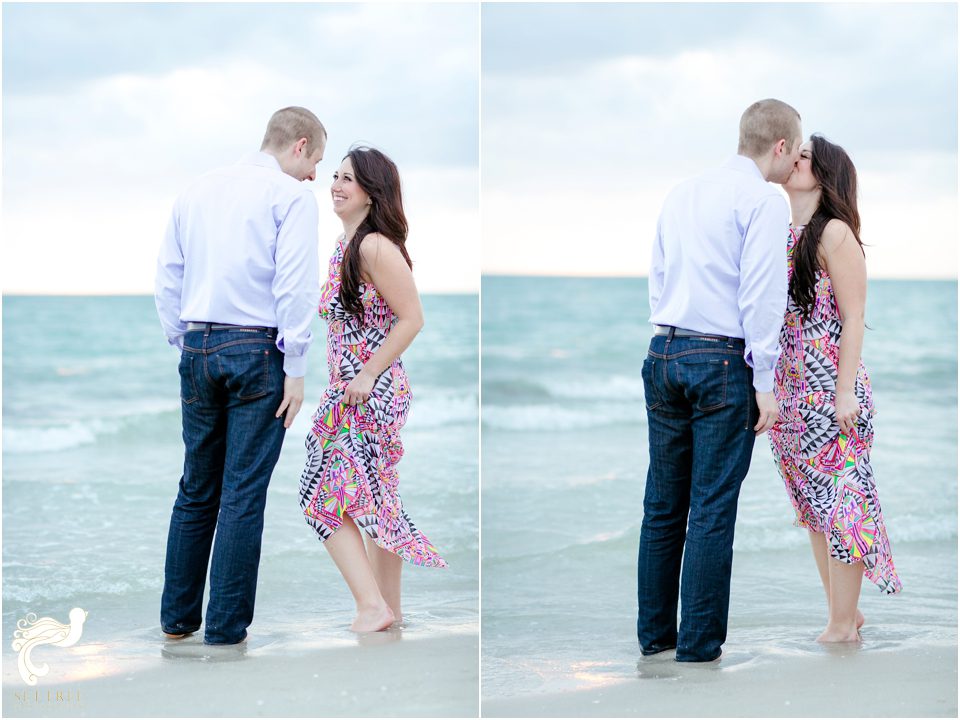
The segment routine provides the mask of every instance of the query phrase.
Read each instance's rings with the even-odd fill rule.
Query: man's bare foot
[[[388,605],[384,604],[381,607],[359,610],[355,619],[350,628],[353,632],[375,632],[384,630],[391,626],[395,620],[394,614]]]
[[[168,639],[181,639],[188,636],[193,633],[182,633],[176,634],[168,633],[164,632],[165,637]]]
[[[837,627],[829,625],[817,639],[818,642],[827,643],[837,643],[858,642],[861,640],[859,632],[857,628],[852,626],[844,627]]]

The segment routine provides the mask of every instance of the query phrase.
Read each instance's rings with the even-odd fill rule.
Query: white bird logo
[[[18,652],[18,668],[21,676],[28,685],[36,685],[38,677],[46,675],[50,670],[47,662],[38,667],[32,663],[30,655],[35,647],[48,644],[60,647],[70,647],[80,639],[88,613],[80,608],[73,608],[69,614],[69,624],[64,624],[50,617],[37,618],[36,613],[28,613],[26,617],[18,621],[12,645],[13,650]]]

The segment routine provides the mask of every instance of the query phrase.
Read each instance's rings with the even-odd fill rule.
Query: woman
[[[407,223],[403,212],[399,174],[393,162],[376,149],[353,147],[344,158],[331,186],[334,211],[343,223],[344,232],[329,263],[329,274],[321,292],[320,313],[327,323],[329,386],[322,399],[306,441],[308,457],[301,479],[300,502],[308,523],[315,529],[347,583],[356,601],[357,613],[350,629],[358,632],[379,631],[402,619],[400,596],[401,561],[442,568],[447,564],[404,512],[398,492],[397,465],[404,451],[399,436],[412,396],[400,356],[423,326],[422,309],[411,271],[411,261],[405,246]],[[367,534],[366,550],[358,526]]]
[[[873,437],[873,403],[869,378],[860,358],[864,329],[866,274],[856,197],[856,170],[845,151],[817,134],[801,147],[800,159],[784,187],[790,199],[793,223],[788,236],[789,301],[780,339],[782,353],[775,374],[775,390],[781,418],[770,432],[772,450],[797,515],[796,524],[808,529],[813,552],[828,601],[829,620],[819,642],[857,642],[863,617],[857,607],[863,574],[886,593],[898,592],[902,585],[894,567],[869,458]]]

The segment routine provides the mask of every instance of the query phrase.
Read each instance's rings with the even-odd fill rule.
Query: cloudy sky
[[[314,187],[321,208],[320,253],[326,257],[341,226],[330,208],[329,179],[349,145],[359,140],[378,146],[397,162],[403,180],[416,278],[421,291],[477,291],[480,253],[478,218],[479,9],[478,5],[292,4],[3,4],[3,273],[4,293],[152,293],[155,257],[173,199],[194,176],[258,149],[270,114],[281,106],[304,105],[317,113],[329,131],[329,144]]]
[[[777,96],[801,112],[804,133],[820,132],[847,149],[858,169],[867,268],[872,277],[957,277],[957,4],[636,4],[486,4],[482,10],[482,174],[483,270],[490,273],[617,275],[646,274],[659,205],[673,184],[723,161],[736,152],[739,116],[754,100]]]

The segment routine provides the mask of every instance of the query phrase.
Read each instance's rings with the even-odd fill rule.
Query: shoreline
[[[673,662],[673,651],[642,659],[636,644],[635,565],[627,552],[636,546],[632,535],[624,539],[608,539],[567,555],[567,572],[574,572],[590,590],[573,609],[562,604],[536,605],[536,595],[516,588],[511,602],[524,601],[521,623],[508,615],[504,602],[489,601],[484,605],[485,633],[482,706],[485,716],[599,716],[603,717],[770,716],[953,716],[957,715],[957,651],[955,538],[934,554],[923,541],[897,543],[894,552],[904,579],[904,593],[886,597],[865,581],[860,606],[867,620],[859,647],[821,645],[815,641],[826,621],[826,603],[808,547],[776,547],[776,565],[771,568],[769,552],[735,550],[728,632],[721,661],[706,665]],[[542,554],[532,557],[502,560],[488,571],[493,579],[512,574],[530,577],[539,589],[556,594]],[[602,572],[589,563],[601,555],[606,558]]]
[[[204,646],[197,635],[178,641],[165,641],[158,629],[139,633],[148,637],[136,643],[135,653],[122,649],[111,659],[109,644],[82,645],[62,650],[58,663],[56,649],[36,653],[35,664],[50,663],[50,673],[33,688],[23,683],[16,669],[16,658],[4,654],[4,717],[365,717],[412,716],[431,717],[477,717],[479,709],[479,637],[475,626],[460,626],[445,633],[390,631],[360,635],[344,632],[317,643],[288,631],[278,638],[253,635],[239,646],[219,647]]]
[[[955,644],[863,652],[848,648],[830,648],[820,655],[760,654],[750,657],[726,652],[719,662],[701,664],[673,662],[673,651],[638,660],[634,678],[598,678],[594,686],[562,692],[532,693],[510,698],[481,698],[484,717],[952,717],[957,717],[957,648]]]

